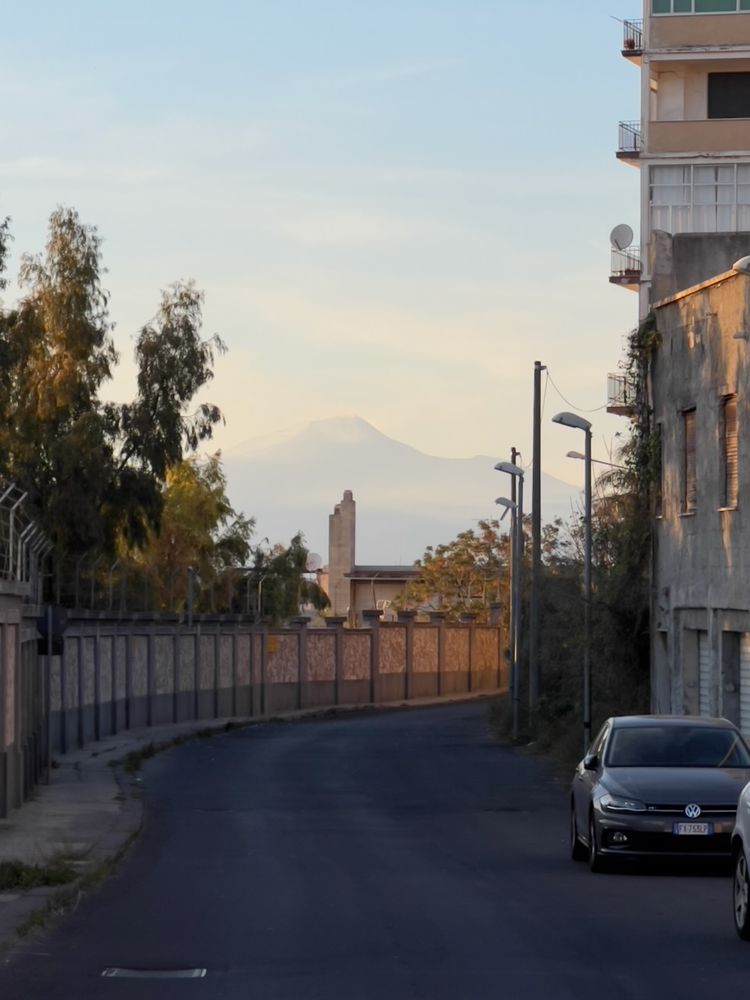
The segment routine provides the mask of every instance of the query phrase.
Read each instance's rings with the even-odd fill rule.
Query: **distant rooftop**
[[[345,574],[348,578],[358,580],[404,581],[411,579],[416,576],[418,571],[417,567],[413,565],[407,566],[355,566],[350,573]]]

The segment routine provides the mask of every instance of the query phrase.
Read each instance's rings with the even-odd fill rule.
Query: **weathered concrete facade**
[[[750,395],[748,389],[750,339],[750,276],[730,271],[657,304],[655,311],[660,342],[650,364],[654,429],[660,434],[662,454],[661,501],[654,524],[652,649],[652,703],[654,711],[727,716],[750,734]]]

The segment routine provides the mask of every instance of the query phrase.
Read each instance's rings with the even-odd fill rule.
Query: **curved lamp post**
[[[510,640],[511,656],[512,727],[513,739],[518,739],[519,727],[520,685],[520,656],[522,593],[521,584],[523,540],[523,494],[524,470],[511,462],[500,462],[495,465],[495,470],[509,474],[517,484],[517,502],[500,496],[495,503],[510,510],[512,515],[511,534],[512,539]]]
[[[571,412],[562,412],[552,417],[552,422],[583,431],[585,435],[585,453],[583,457],[585,464],[585,475],[584,498],[585,505],[584,522],[585,537],[584,568],[584,649],[583,672],[583,725],[584,755],[591,744],[591,709],[592,705],[591,688],[591,609],[592,525],[591,521],[592,507],[592,491],[591,422]]]

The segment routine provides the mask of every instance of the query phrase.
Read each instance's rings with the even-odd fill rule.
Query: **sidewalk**
[[[0,822],[0,862],[22,862],[28,865],[44,865],[57,858],[69,861],[79,874],[75,880],[62,886],[8,891],[0,889],[0,955],[19,941],[18,931],[44,922],[44,914],[73,906],[97,875],[106,876],[108,863],[116,862],[140,830],[144,814],[138,788],[139,778],[112,764],[151,744],[168,744],[178,738],[187,739],[198,734],[218,734],[232,727],[265,724],[278,720],[292,721],[336,715],[433,706],[492,698],[497,692],[479,692],[451,697],[419,699],[367,706],[312,709],[266,718],[211,719],[125,731],[55,759],[49,785],[40,785],[34,798]]]

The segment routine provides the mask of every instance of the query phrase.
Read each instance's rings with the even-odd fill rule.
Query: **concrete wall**
[[[182,624],[143,620],[77,620],[68,624],[62,656],[37,656],[35,615],[25,620],[20,601],[4,610],[0,605],[0,718],[0,817],[27,797],[46,765],[47,754],[64,753],[127,728],[232,716],[260,717],[307,708],[378,703],[472,691],[507,690],[507,667],[501,655],[505,645],[500,627],[469,624],[417,623],[409,612],[399,622],[385,624],[371,614],[368,629],[348,629],[338,620],[326,628],[256,629],[238,622],[214,621],[189,628]]]
[[[18,806],[31,793],[43,770],[43,764],[47,694],[44,674],[37,669],[36,630],[36,610],[24,604],[26,596],[23,587],[3,582],[0,586],[0,817],[6,815],[9,809]]]
[[[658,712],[724,714],[739,723],[739,703],[743,694],[750,695],[750,670],[739,676],[739,651],[750,635],[750,397],[746,389],[750,378],[750,277],[733,273],[702,288],[677,297],[656,310],[661,343],[651,363],[651,385],[654,420],[662,439],[662,514],[655,519],[654,538],[652,641],[653,707]],[[729,394],[736,394],[738,412],[739,498],[736,508],[722,508],[722,400]],[[697,493],[695,511],[683,512],[683,410],[695,408]],[[750,736],[750,718],[741,721]]]
[[[697,234],[687,233],[673,235],[656,230],[652,235],[651,256],[652,287],[653,301],[657,303],[681,291],[707,281],[730,270],[733,264],[742,257],[750,254],[750,232]]]

